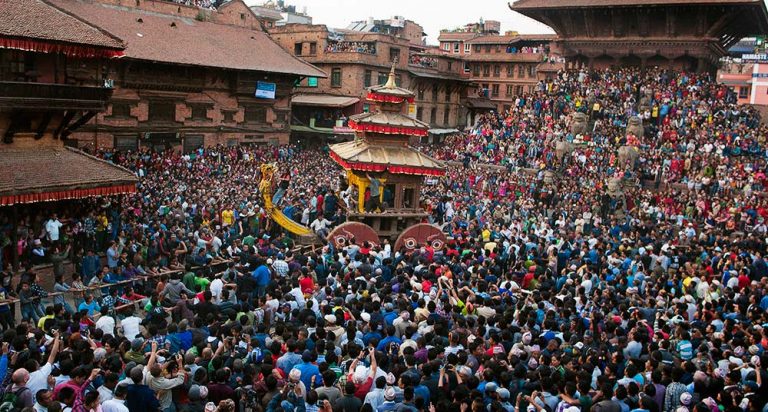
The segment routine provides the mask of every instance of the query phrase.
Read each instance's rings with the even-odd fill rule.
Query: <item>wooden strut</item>
[[[53,135],[54,139],[59,139],[60,136],[62,132],[69,124],[74,117],[76,113],[75,111],[69,111],[65,112],[64,116],[58,127],[56,129]]]
[[[61,134],[61,138],[67,138],[74,130],[90,121],[97,113],[94,111],[88,111],[81,116],[78,120],[64,130]]]
[[[44,114],[42,119],[38,127],[34,138],[37,140],[41,139],[43,137],[48,126],[49,125],[53,115],[51,111],[46,111]]]

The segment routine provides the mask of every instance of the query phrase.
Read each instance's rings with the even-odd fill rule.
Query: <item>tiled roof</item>
[[[45,192],[64,191],[102,187],[135,184],[138,180],[132,172],[126,169],[71,148],[59,147],[9,148],[0,147],[0,196],[16,195]]]
[[[0,0],[0,36],[24,39],[31,39],[60,42],[109,48],[121,49],[125,46],[119,39],[41,0]]]
[[[331,145],[329,148],[341,158],[348,162],[403,166],[409,167],[435,169],[442,169],[445,167],[443,163],[410,147],[402,146],[378,145],[373,145],[361,140],[357,140]]]
[[[466,40],[480,36],[480,34],[472,32],[450,32],[446,31],[440,33],[438,37],[439,42],[440,41]]]
[[[400,113],[382,112],[375,113],[371,112],[366,113],[362,113],[351,116],[349,119],[358,123],[363,123],[381,125],[400,127],[415,128],[427,129],[429,126],[428,124]]]
[[[468,43],[473,44],[507,44],[519,38],[519,36],[513,35],[486,35],[484,36],[477,37],[468,41]]]
[[[178,64],[223,68],[227,69],[283,73],[319,77],[327,77],[324,72],[285,51],[265,33],[236,26],[220,24],[133,8],[100,3],[87,0],[50,0],[57,6],[122,39],[126,45],[125,54],[126,58]]]
[[[716,4],[724,4],[728,5],[739,4],[759,4],[764,0],[518,0],[510,5],[512,10],[535,9],[543,9],[577,7],[598,7],[621,6],[634,6],[667,5]]]
[[[291,101],[294,106],[309,106],[332,107],[340,108],[347,107],[356,103],[359,102],[359,98],[350,96],[339,96],[324,94],[299,94],[292,96]]]

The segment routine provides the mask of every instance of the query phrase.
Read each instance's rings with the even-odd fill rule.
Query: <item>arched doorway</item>
[[[593,59],[593,65],[592,63],[593,68],[600,69],[607,69],[615,64],[615,57],[604,54]]]
[[[576,69],[583,68],[588,66],[589,58],[581,54],[579,54],[569,58],[568,61],[569,64],[571,69]]]
[[[665,57],[658,54],[648,58],[646,61],[646,67],[651,68],[656,67],[665,68],[669,66],[669,60]]]
[[[693,57],[688,55],[684,55],[674,59],[673,64],[673,68],[677,70],[690,71],[695,71],[697,67],[697,63],[698,63],[697,59]]]
[[[620,59],[620,66],[625,67],[640,67],[642,64],[642,59],[638,56],[631,54],[626,56],[625,56]]]

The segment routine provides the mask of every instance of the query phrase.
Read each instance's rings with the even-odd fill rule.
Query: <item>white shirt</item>
[[[46,362],[45,364],[40,367],[37,371],[30,373],[29,381],[26,385],[29,389],[34,401],[37,393],[41,390],[48,389],[47,377],[51,374],[52,370],[52,364]]]
[[[223,244],[221,239],[216,236],[215,235],[211,241],[211,246],[213,251],[217,253],[218,253],[220,249]]]
[[[221,293],[223,289],[224,283],[220,278],[215,278],[211,283],[209,287],[211,293],[213,297],[213,301],[217,304],[221,302]]]
[[[110,316],[102,316],[96,321],[95,327],[103,331],[104,335],[110,335],[114,336],[115,319]]]
[[[101,406],[103,412],[128,412],[129,410],[125,405],[125,400],[111,399],[110,400],[103,402]]]
[[[310,228],[312,229],[316,232],[326,229],[332,222],[329,221],[325,219],[319,220],[321,219],[316,219],[311,223]]]
[[[121,321],[121,325],[123,329],[123,334],[127,339],[132,340],[136,338],[140,333],[140,327],[141,319],[135,316],[131,316],[126,318]]]
[[[102,404],[105,402],[110,400],[114,398],[114,395],[112,390],[103,385],[101,385],[97,390],[99,394],[99,400]]]
[[[59,228],[64,225],[57,220],[51,219],[46,222],[45,229],[48,234],[51,241],[59,241]]]

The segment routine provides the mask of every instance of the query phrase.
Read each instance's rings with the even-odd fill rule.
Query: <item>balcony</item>
[[[104,110],[113,92],[111,88],[42,83],[24,82],[0,82],[0,108],[9,109],[42,109],[46,110],[59,109],[100,111]]]

